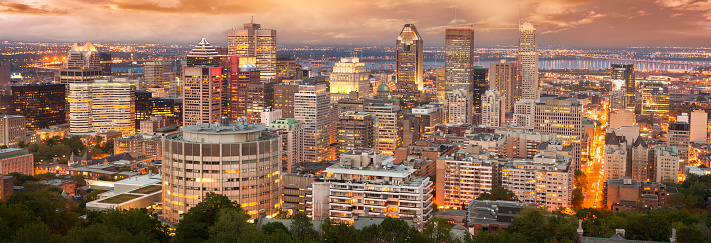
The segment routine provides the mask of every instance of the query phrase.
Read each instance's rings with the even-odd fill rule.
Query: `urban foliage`
[[[497,187],[492,189],[491,188],[490,192],[485,192],[481,194],[477,198],[477,200],[489,200],[496,201],[494,200],[514,201],[518,202],[519,201],[518,197],[514,194],[514,192],[504,187]]]

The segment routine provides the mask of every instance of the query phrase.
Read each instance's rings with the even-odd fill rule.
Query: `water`
[[[113,65],[111,69],[113,73],[114,72],[127,72],[130,70],[134,71],[132,72],[135,73],[143,73],[143,67],[140,66],[136,67],[113,67]]]

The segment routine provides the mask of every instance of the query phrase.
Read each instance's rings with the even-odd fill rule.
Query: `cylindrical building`
[[[212,192],[222,194],[239,203],[250,216],[257,218],[259,210],[265,210],[268,215],[274,214],[280,206],[281,139],[278,134],[266,130],[260,125],[239,123],[229,124],[224,117],[221,124],[199,124],[181,128],[181,132],[166,136],[163,141],[163,210],[166,221],[170,223],[176,223],[182,218],[181,214],[186,212],[194,205],[200,202],[207,193]]]

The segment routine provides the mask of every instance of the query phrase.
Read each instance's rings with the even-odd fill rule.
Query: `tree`
[[[98,199],[98,195],[104,192],[104,191],[100,189],[97,189],[93,190],[89,193],[86,196],[86,197],[88,201],[92,201]]]
[[[455,225],[440,218],[435,217],[428,220],[428,221],[423,231],[424,235],[434,242],[454,242],[454,240],[450,234],[452,227]]]
[[[168,227],[164,226],[161,221],[157,219],[157,215],[149,213],[147,209],[143,208],[138,209],[131,209],[127,210],[123,209],[112,209],[98,212],[98,215],[93,216],[93,223],[98,223],[103,224],[109,227],[114,228],[131,233],[133,235],[137,235],[155,242],[166,242],[170,239]]]
[[[492,189],[491,188],[490,192],[485,192],[481,194],[480,195],[477,199],[478,200],[489,200],[493,201],[497,200],[514,201],[518,202],[519,201],[516,195],[510,190],[504,187],[497,187]]]
[[[141,243],[156,242],[143,235],[135,235],[125,230],[123,230],[100,223],[95,223],[85,227],[79,227],[72,230],[67,237],[67,242],[80,243],[107,243],[122,242]]]
[[[14,185],[17,186],[21,186],[25,184],[26,182],[31,181],[37,181],[37,178],[27,175],[16,172],[13,172],[6,175],[11,176],[14,178]]]
[[[582,191],[582,188],[575,188],[573,191],[572,206],[576,208],[581,208],[583,204],[584,200],[584,195]]]
[[[332,224],[330,218],[326,217],[322,225],[322,229],[323,233],[321,236],[320,242],[333,243],[353,243],[360,242],[358,238],[358,234],[357,230],[353,227],[351,227],[342,223],[336,224]]]
[[[134,170],[128,167],[124,167],[119,169],[118,168],[117,172],[130,172]]]
[[[207,193],[202,201],[191,208],[183,216],[183,218],[176,228],[175,236],[173,240],[176,242],[201,242],[207,240],[209,237],[209,228],[214,225],[218,218],[219,211],[223,209],[235,209],[239,206],[230,201],[228,197],[220,194],[212,193]]]
[[[25,242],[29,243],[40,242],[56,242],[62,239],[59,236],[53,235],[51,230],[46,224],[40,222],[28,224],[23,227],[15,233],[13,242]]]
[[[78,221],[79,216],[76,212],[68,211],[69,206],[67,199],[61,195],[61,190],[56,187],[50,187],[32,182],[24,184],[25,190],[20,192],[16,192],[9,197],[7,202],[11,204],[21,204],[26,206],[48,226],[51,228],[54,233],[61,234],[66,234]]]
[[[274,234],[279,232],[283,232],[285,233],[289,232],[289,229],[283,224],[279,222],[269,222],[271,223],[264,224],[261,228],[262,233],[267,234],[267,235]]]
[[[250,216],[239,207],[235,208],[224,208],[220,210],[218,214],[218,218],[214,225],[210,227],[208,231],[210,235],[228,234],[239,235],[246,231],[252,231],[255,227],[250,223],[246,221],[250,219]]]
[[[409,225],[403,220],[387,217],[378,225],[373,225],[365,227],[361,232],[361,242],[389,242],[394,243],[417,242],[424,242],[428,240],[423,234],[413,227]]]
[[[289,230],[293,233],[303,242],[309,241],[317,239],[318,233],[317,231],[313,229],[313,224],[308,216],[302,213],[297,213],[299,214],[294,215],[292,223]]]

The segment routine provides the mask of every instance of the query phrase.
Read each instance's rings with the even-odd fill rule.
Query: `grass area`
[[[162,190],[162,186],[158,185],[151,185],[131,191],[131,193],[142,194],[150,194],[160,190]]]
[[[141,196],[137,195],[125,194],[121,194],[116,196],[99,201],[99,202],[104,203],[114,204],[118,204],[137,198]]]

